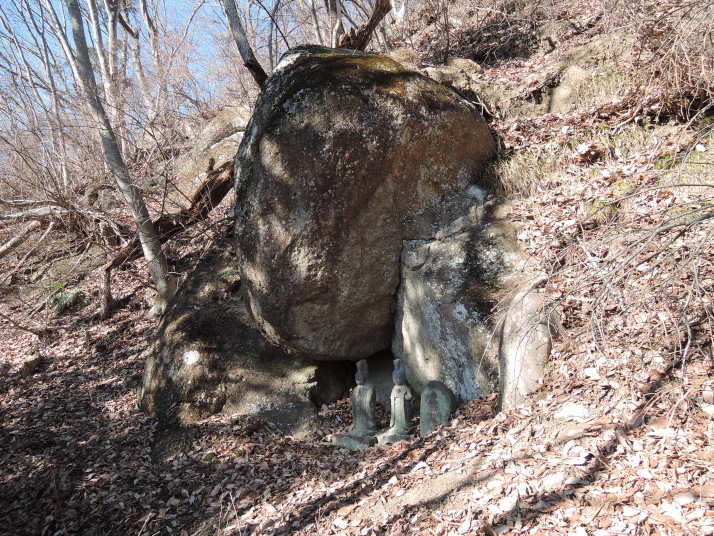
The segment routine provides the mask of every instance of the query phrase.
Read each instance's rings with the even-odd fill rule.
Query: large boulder
[[[391,347],[395,298],[400,279],[400,260],[405,241],[432,240],[440,229],[466,211],[472,202],[466,191],[480,180],[484,164],[495,152],[495,142],[478,112],[455,92],[382,56],[318,47],[301,47],[288,51],[265,85],[236,158],[236,221],[238,260],[246,302],[257,325],[270,341],[291,354],[319,360],[357,360]]]
[[[315,422],[316,407],[343,397],[352,383],[354,367],[351,363],[319,363],[287,356],[283,351],[269,343],[253,324],[239,295],[240,280],[235,267],[235,258],[224,252],[216,252],[203,260],[181,287],[162,319],[154,351],[147,361],[140,396],[140,406],[165,424],[191,422],[217,412],[257,415],[291,432],[309,431]]]

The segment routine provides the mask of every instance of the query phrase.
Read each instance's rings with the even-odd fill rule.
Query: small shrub
[[[50,298],[49,302],[50,306],[57,314],[61,314],[74,307],[81,305],[84,301],[86,296],[81,289],[67,289],[65,290],[61,290],[57,292]]]

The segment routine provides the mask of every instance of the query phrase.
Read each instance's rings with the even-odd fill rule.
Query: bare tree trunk
[[[395,17],[397,24],[403,24],[407,17],[409,13],[409,8],[408,4],[409,0],[402,0],[401,6],[395,9]]]
[[[27,235],[31,232],[41,227],[41,222],[37,221],[32,222],[21,231],[3,245],[0,245],[0,258],[2,258],[11,252],[15,248],[22,243]]]
[[[126,202],[130,208],[138,227],[138,233],[142,248],[150,273],[158,291],[158,295],[155,307],[156,312],[162,311],[175,291],[175,282],[169,274],[166,259],[161,249],[161,244],[141,194],[132,182],[121,154],[120,149],[108,118],[99,98],[85,37],[82,15],[77,0],[65,0],[72,28],[72,32],[76,50],[76,57],[72,52],[68,39],[63,31],[50,0],[45,0],[46,6],[52,15],[56,32],[77,80],[81,87],[100,136],[104,157]]]
[[[390,0],[377,0],[374,6],[373,11],[367,23],[366,23],[356,30],[353,28],[342,36],[337,45],[338,47],[359,50],[365,50],[371,39],[374,31],[382,20],[389,12],[392,8]]]
[[[326,4],[331,17],[332,30],[331,31],[331,47],[337,47],[340,40],[345,35],[345,30],[342,22],[343,10],[342,0],[326,0]]]
[[[317,39],[319,44],[324,45],[325,43],[323,38],[315,4],[315,0],[310,0],[311,4],[310,8],[311,14],[313,20],[315,35]]]
[[[217,169],[209,171],[203,182],[192,194],[189,208],[183,210],[177,215],[163,215],[153,222],[159,239],[162,243],[191,226],[207,218],[212,210],[221,203],[223,199],[233,187],[233,161],[229,161]],[[140,243],[135,239],[125,245],[115,256],[112,260],[103,267],[103,282],[101,318],[106,319],[110,315],[112,305],[111,280],[111,271],[126,262],[139,257]]]
[[[237,45],[245,66],[249,71],[259,87],[262,87],[267,77],[267,75],[254,54],[249,42],[244,28],[239,18],[235,3],[235,0],[221,0],[225,12],[227,17],[232,35]]]

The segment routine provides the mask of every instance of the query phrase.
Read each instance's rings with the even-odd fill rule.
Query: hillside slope
[[[484,17],[481,5],[466,1],[446,12],[447,33],[439,16],[422,13],[399,55],[481,103],[502,143],[502,156],[492,167],[493,178],[511,199],[511,216],[520,226],[519,239],[548,276],[541,289],[559,323],[543,386],[525,406],[497,414],[495,396],[459,407],[451,423],[428,437],[354,453],[329,445],[329,436],[350,426],[348,400],[321,409],[322,432],[307,438],[284,437],[268,424],[247,417],[217,416],[181,431],[161,430],[136,408],[136,392],[155,331],[154,322],[141,316],[148,307],[143,281],[130,270],[118,273],[115,287],[125,307],[106,322],[95,318],[91,303],[55,320],[54,336],[40,340],[1,318],[3,367],[0,391],[0,511],[4,512],[2,534],[170,534],[191,535],[298,534],[311,535],[430,534],[437,535],[548,534],[605,536],[611,534],[714,534],[714,410],[712,190],[714,147],[710,92],[698,69],[711,67],[707,54],[676,72],[651,69],[659,61],[675,60],[698,25],[682,26],[677,2],[632,5],[650,14],[629,33],[613,22],[616,15],[592,6],[543,14],[498,5],[507,16]],[[220,213],[206,228],[181,240],[184,268],[194,265],[206,244],[230,240],[230,229]],[[667,30],[654,61],[628,37],[647,29],[651,19]],[[689,13],[711,17],[712,3],[693,2]],[[473,64],[443,61],[453,56],[475,60]]]

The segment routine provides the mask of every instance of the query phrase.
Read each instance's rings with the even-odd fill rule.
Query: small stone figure
[[[427,383],[421,395],[420,414],[420,436],[423,438],[427,436],[438,426],[446,424],[455,406],[455,397],[449,388],[441,382],[437,381],[431,381]]]
[[[380,444],[388,444],[407,439],[409,438],[409,428],[412,417],[412,394],[410,389],[406,383],[406,372],[401,360],[397,359],[394,362],[394,367],[393,376],[394,386],[391,393],[391,410],[390,425],[389,429],[378,435],[377,439]]]
[[[349,434],[341,434],[333,436],[332,443],[353,450],[360,450],[365,449],[374,444],[377,431],[375,421],[375,391],[373,386],[367,382],[368,376],[368,365],[366,360],[357,361],[355,380],[357,385],[352,389],[351,398],[353,424]]]

